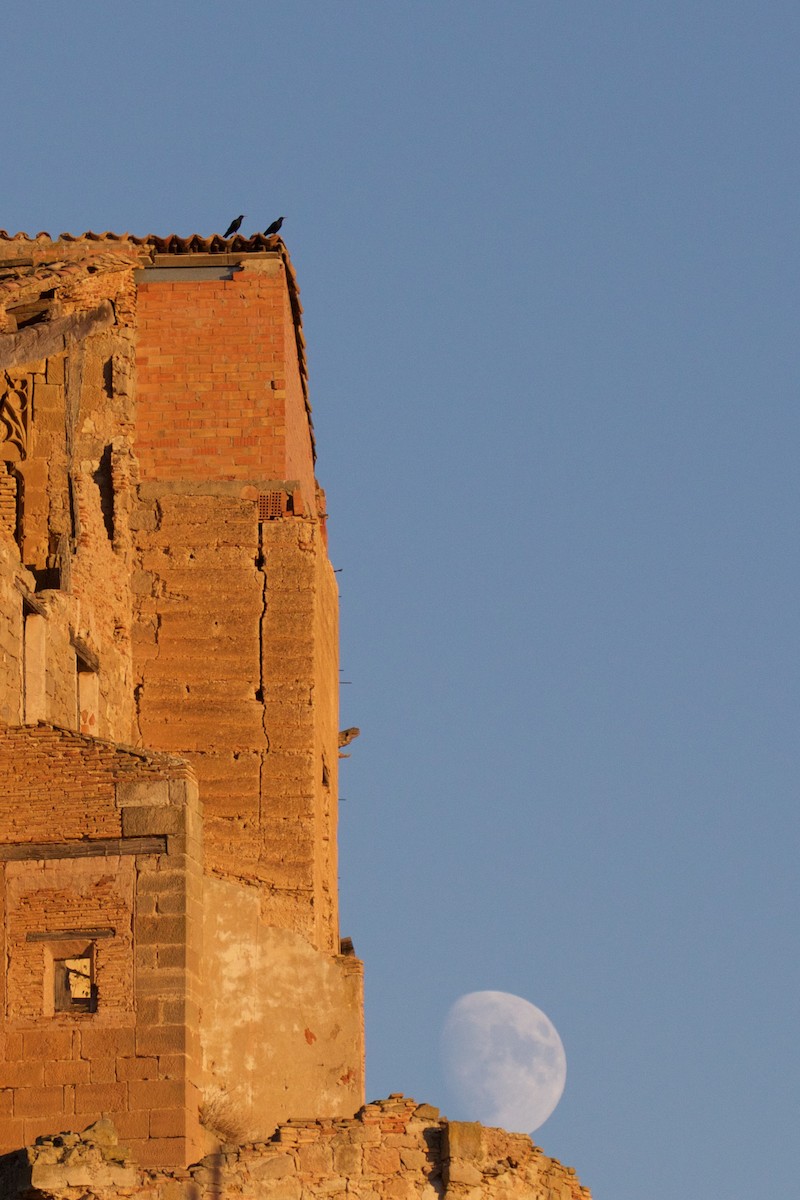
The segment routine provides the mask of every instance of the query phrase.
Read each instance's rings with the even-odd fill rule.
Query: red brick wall
[[[293,323],[289,297],[286,291],[284,299],[284,315],[283,319],[286,398],[285,403],[286,443],[286,479],[299,479],[308,512],[315,513],[315,487],[314,466],[310,442],[310,414],[307,408],[298,363],[296,333]]]
[[[41,725],[33,727],[0,727],[0,842],[53,842],[90,837],[118,837],[121,832],[120,814],[115,803],[115,782],[109,768],[119,760],[119,753],[111,743],[90,743],[76,739],[68,732]]]
[[[296,338],[283,263],[278,259],[258,259],[226,280],[158,280],[158,271],[148,272],[138,288],[137,398],[138,410],[136,448],[144,480],[268,480],[301,479],[306,506],[313,512],[314,494],[310,435],[298,368]]]
[[[0,729],[0,959],[7,967],[0,974],[0,1154],[31,1142],[38,1136],[84,1126],[109,1113],[140,1162],[177,1164],[196,1158],[201,1146],[199,1122],[199,1034],[202,845],[197,790],[186,765],[166,756],[138,753],[42,725]],[[93,947],[96,1011],[63,1011],[54,1004],[53,959],[81,953],[88,942]]]

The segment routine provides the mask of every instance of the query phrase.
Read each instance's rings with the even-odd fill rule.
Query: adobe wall
[[[207,877],[204,898],[204,995],[201,1031],[205,1101],[217,1107],[219,1116],[239,1127],[248,1139],[265,1140],[278,1124],[294,1114],[315,1112],[333,1116],[351,1116],[362,1102],[364,1093],[363,1002],[363,964],[353,955],[321,955],[299,934],[267,924],[262,917],[258,889]],[[268,1030],[268,1036],[254,1036],[254,1030]]]
[[[336,835],[338,783],[338,597],[319,522],[288,514],[260,522],[258,489],[236,484],[143,484],[136,518],[139,562],[134,578],[136,620],[134,650],[140,735],[145,744],[185,755],[197,774],[204,802],[205,866],[204,1002],[201,1026],[205,1096],[226,1095],[237,1104],[250,1130],[262,1137],[289,1114],[310,1111],[349,1116],[364,1099],[362,966],[355,957],[339,955]]]
[[[196,785],[184,763],[165,756],[132,751],[45,725],[0,729],[0,962],[0,1150],[9,1151],[62,1127],[79,1127],[110,1113],[141,1163],[191,1162],[205,1144],[200,1127],[201,1081],[198,1032],[202,943],[201,896],[201,824]],[[60,977],[65,965],[86,968],[87,988],[73,996]]]
[[[210,872],[261,886],[264,920],[301,933],[318,949],[338,954],[336,849],[338,762],[338,597],[319,522],[287,513],[275,519],[259,520],[259,495],[282,494],[224,482],[203,484],[141,484],[141,504],[136,514],[137,564],[134,576],[134,656],[138,733],[144,744],[186,756],[196,772],[204,800],[206,866]]]
[[[103,273],[103,290],[115,298],[98,302],[96,279],[65,285],[59,335],[42,334],[35,325],[24,335],[0,337],[0,719],[13,723],[42,719],[109,738],[131,742],[133,711],[131,662],[130,545],[127,519],[132,493],[130,435],[132,427],[132,282],[129,270]],[[31,616],[31,628],[42,618],[25,680],[25,616]],[[78,681],[81,668],[95,679]],[[24,599],[37,594],[33,606]]]
[[[440,1118],[437,1110],[398,1095],[363,1107],[351,1121],[293,1121],[280,1127],[269,1142],[226,1147],[184,1171],[158,1172],[138,1170],[117,1144],[113,1130],[104,1125],[80,1138],[73,1134],[32,1148],[0,1164],[0,1182],[5,1181],[8,1200],[116,1200],[122,1194],[135,1200],[323,1200],[348,1197],[367,1200],[591,1200],[589,1189],[581,1186],[573,1170],[546,1156],[527,1136]]]

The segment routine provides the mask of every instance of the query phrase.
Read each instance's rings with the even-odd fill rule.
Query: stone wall
[[[0,695],[0,718],[15,723],[40,719],[127,742],[132,740],[133,695],[131,671],[130,538],[127,524],[133,472],[129,437],[132,427],[132,331],[130,320],[132,282],[129,271],[101,276],[118,309],[107,300],[100,316],[83,317],[83,306],[96,302],[97,282],[87,296],[74,281],[66,287],[59,308],[68,327],[56,345],[58,352],[21,362],[15,339],[0,336]],[[52,339],[40,333],[38,342],[29,338],[31,355],[52,349]]]
[[[81,1138],[74,1135],[46,1141],[0,1163],[0,1182],[6,1181],[6,1200],[115,1200],[122,1194],[136,1200],[302,1200],[440,1200],[591,1200],[589,1190],[580,1184],[573,1170],[546,1156],[527,1136],[439,1118],[438,1110],[398,1095],[363,1107],[351,1121],[293,1121],[278,1128],[270,1142],[225,1147],[184,1171],[159,1172],[138,1170],[117,1143],[113,1130],[105,1125]]]

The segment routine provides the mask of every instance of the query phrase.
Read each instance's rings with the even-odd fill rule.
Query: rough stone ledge
[[[158,499],[165,496],[228,496],[238,499],[257,499],[258,493],[270,491],[285,491],[289,493],[299,490],[300,484],[299,480],[222,480],[216,481],[179,480],[175,481],[144,481],[137,486],[141,499]]]
[[[348,1200],[517,1200],[591,1200],[590,1191],[579,1183],[574,1171],[547,1157],[527,1136],[439,1117],[438,1110],[397,1093],[387,1099],[365,1105],[352,1117],[293,1119],[278,1127],[270,1142],[223,1145],[187,1169],[142,1169],[133,1162],[110,1121],[100,1120],[83,1132],[38,1138],[34,1145],[0,1158],[0,1196],[5,1200],[183,1200],[319,1200],[347,1195]]]

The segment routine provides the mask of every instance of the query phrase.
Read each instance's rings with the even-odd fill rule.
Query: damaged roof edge
[[[216,233],[207,239],[197,234],[185,237],[174,234],[163,237],[151,234],[141,237],[127,233],[117,234],[110,232],[97,233],[90,231],[80,235],[62,233],[56,240],[44,231],[32,236],[19,232],[13,235],[0,228],[0,270],[3,264],[2,243],[32,246],[39,252],[35,257],[40,258],[42,247],[64,245],[72,250],[82,245],[103,243],[109,250],[113,247],[135,246],[138,262],[146,254],[152,261],[156,255],[227,254],[262,253],[269,250],[279,253],[284,264],[294,328],[299,371],[305,406],[308,418],[313,458],[316,462],[316,448],[312,412],[308,392],[308,372],[302,324],[302,308],[296,274],[287,249],[279,235],[265,237],[261,232],[247,238],[237,234],[227,240]]]

